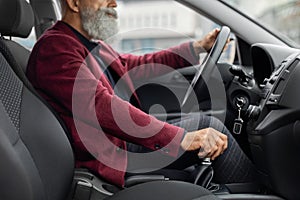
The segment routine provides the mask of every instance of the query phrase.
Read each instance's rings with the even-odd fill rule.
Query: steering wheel
[[[197,88],[204,81],[199,77],[202,76],[207,82],[217,63],[226,44],[230,34],[230,28],[226,26],[222,26],[222,27],[211,49],[203,63],[196,67],[199,69],[196,73],[184,97],[183,101],[181,105],[182,108],[186,108],[188,100],[191,96],[193,90]]]

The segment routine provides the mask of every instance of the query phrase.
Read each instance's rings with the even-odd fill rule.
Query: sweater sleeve
[[[199,62],[199,57],[195,53],[192,47],[191,42],[187,42],[175,47],[164,50],[157,52],[140,56],[129,54],[124,54],[120,56],[122,61],[127,64],[128,71],[130,71],[130,75],[132,79],[136,80],[140,79],[149,78],[164,74],[170,72],[175,69],[181,68],[198,64]]]
[[[30,60],[30,65],[34,66],[32,71],[28,73],[29,77],[33,80],[33,85],[40,91],[47,95],[54,102],[64,107],[76,120],[80,120],[92,127],[102,129],[105,133],[121,139],[127,141],[141,145],[153,150],[161,149],[162,151],[171,156],[177,156],[180,148],[180,144],[184,133],[184,129],[158,120],[154,117],[143,112],[115,95],[111,89],[107,87],[101,78],[97,78],[93,72],[93,68],[100,67],[90,65],[97,65],[96,62],[88,62],[89,58],[85,58],[86,53],[79,42],[61,36],[59,37],[52,37],[41,39],[33,50]]]

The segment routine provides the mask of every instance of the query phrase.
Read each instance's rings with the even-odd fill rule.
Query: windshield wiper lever
[[[241,66],[239,66],[233,65],[229,70],[233,75],[239,77],[239,81],[244,85],[247,85],[252,78],[251,75],[250,75],[244,70],[243,70]]]

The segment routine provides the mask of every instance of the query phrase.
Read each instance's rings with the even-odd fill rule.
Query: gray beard
[[[109,40],[109,42],[111,42],[112,36],[116,35],[118,33],[117,12],[112,8],[100,8],[99,10],[95,11],[89,8],[84,8],[80,13],[83,26],[83,29],[87,32],[89,36],[96,40],[101,40],[105,41]],[[114,16],[114,17],[107,15],[110,14]]]

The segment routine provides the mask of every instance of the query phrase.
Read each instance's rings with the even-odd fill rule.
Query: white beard
[[[87,32],[89,36],[96,40],[101,40],[105,41],[109,40],[109,42],[111,42],[111,38],[118,33],[118,24],[117,20],[118,16],[116,11],[112,8],[100,8],[99,10],[95,11],[89,8],[84,8],[80,13],[83,26],[83,29]]]

